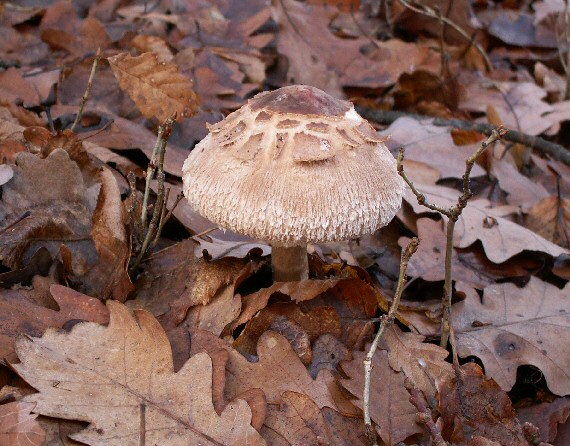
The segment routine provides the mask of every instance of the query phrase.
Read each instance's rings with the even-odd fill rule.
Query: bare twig
[[[401,117],[409,117],[418,120],[433,120],[432,124],[436,126],[447,126],[467,130],[473,130],[484,134],[488,136],[499,127],[485,123],[478,123],[456,119],[452,119],[436,118],[424,115],[395,111],[387,111],[377,110],[361,107],[357,107],[357,111],[365,118],[381,124],[389,125]],[[570,165],[570,150],[558,144],[546,140],[542,138],[526,134],[507,128],[507,132],[504,139],[511,142],[519,143],[532,148],[550,156],[554,159]]]
[[[446,17],[440,15],[432,8],[424,4],[412,4],[406,0],[398,0],[403,6],[419,14],[424,15],[439,20],[448,25],[455,30],[462,36],[472,45],[476,48],[483,58],[488,70],[492,70],[493,66],[491,61],[483,48],[469,36],[469,34],[453,21]]]
[[[453,245],[454,227],[456,222],[472,196],[472,192],[470,188],[470,177],[471,171],[476,160],[488,147],[506,134],[506,130],[500,127],[497,129],[493,130],[490,136],[480,144],[479,148],[466,161],[466,166],[463,178],[463,193],[458,198],[457,203],[446,209],[434,204],[428,203],[424,195],[420,193],[409,178],[404,171],[403,160],[404,162],[404,149],[401,148],[398,156],[397,163],[398,172],[411,189],[416,197],[419,204],[445,215],[448,219],[447,223],[444,290],[444,296],[442,300],[442,307],[443,311],[442,324],[441,346],[446,348],[449,340],[451,342],[454,365],[458,363],[455,340],[451,319],[452,277],[451,263],[453,250]]]
[[[99,61],[101,58],[101,51],[99,47],[96,54],[93,62],[90,74],[85,92],[81,100],[80,107],[75,119],[71,127],[71,131],[75,131],[76,127],[81,120],[85,105],[89,99],[91,91],[93,81]]]
[[[387,315],[381,318],[381,324],[379,329],[368,352],[364,361],[365,379],[363,399],[364,413],[364,419],[367,436],[370,446],[377,446],[376,438],[376,434],[372,425],[370,414],[370,390],[372,366],[372,359],[378,347],[380,341],[386,330],[390,328],[394,321],[406,280],[406,272],[409,261],[411,257],[416,251],[419,245],[419,238],[413,238],[402,253],[401,257],[399,278],[395,295]]]
[[[434,422],[432,414],[421,391],[416,387],[414,385],[410,379],[406,378],[405,382],[405,386],[410,395],[410,401],[418,410],[417,416],[419,421],[426,426],[429,432],[435,446],[449,446],[449,444],[443,439],[441,431]]]
[[[141,208],[140,221],[134,224],[134,228],[142,228],[139,235],[142,239],[144,232],[144,237],[141,243],[135,259],[132,265],[128,270],[131,275],[135,274],[138,267],[143,259],[148,253],[149,249],[156,245],[160,232],[166,221],[171,214],[165,215],[166,200],[164,162],[167,142],[176,119],[176,114],[166,120],[163,124],[159,126],[157,138],[149,165],[147,169],[146,178],[145,191]],[[157,198],[155,203],[152,217],[147,228],[147,219],[149,207],[150,188],[151,182],[155,175],[155,172],[158,183]],[[136,241],[138,246],[140,239]]]

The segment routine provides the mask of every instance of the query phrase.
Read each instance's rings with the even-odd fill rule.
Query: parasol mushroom
[[[272,261],[274,280],[279,281],[302,280],[308,278],[307,244],[354,238],[373,232],[390,222],[400,207],[405,186],[396,169],[396,161],[372,126],[357,113],[350,102],[336,99],[313,86],[294,85],[258,94],[245,105],[209,128],[210,132],[192,151],[183,166],[184,193],[191,206],[205,217],[227,229],[269,242],[272,246]]]

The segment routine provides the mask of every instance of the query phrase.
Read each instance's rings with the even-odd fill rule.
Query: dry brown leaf
[[[537,135],[547,130],[555,122],[546,114],[554,110],[545,100],[546,91],[532,82],[500,82],[465,72],[460,75],[459,79],[464,88],[465,93],[459,105],[460,109],[472,112],[486,112],[491,104],[499,114],[505,125],[509,128],[532,135]]]
[[[338,37],[329,30],[331,10],[290,0],[273,2],[273,16],[280,28],[277,45],[278,52],[286,56],[289,62],[288,75],[289,82],[312,85],[321,89],[336,97],[343,97],[341,86],[376,88],[386,87],[395,83],[401,73],[416,69],[429,61],[431,54],[428,48],[394,39],[387,42],[374,41],[374,51],[369,55],[364,55],[361,49],[371,45],[369,38],[343,39]],[[407,57],[401,57],[404,52]]]
[[[372,369],[370,393],[370,415],[375,424],[380,437],[388,446],[392,446],[415,434],[423,432],[423,428],[416,422],[416,414],[417,410],[409,401],[410,396],[404,385],[405,379],[404,374],[393,370],[388,363],[388,353],[384,350],[376,352],[372,360]],[[363,361],[367,352],[353,351],[353,361],[343,362],[341,366],[350,379],[340,380],[341,385],[353,394],[358,399],[354,402],[359,408],[363,409],[364,370]]]
[[[545,442],[553,442],[556,438],[559,424],[565,424],[570,417],[570,397],[565,397],[556,399],[552,402],[544,403],[529,407],[522,408],[517,410],[517,418],[522,422],[529,422],[540,429],[540,439]]]
[[[127,53],[121,53],[108,59],[112,69],[122,88],[135,102],[142,113],[147,117],[155,117],[162,122],[176,113],[178,121],[193,115],[198,111],[199,100],[193,89],[193,83],[191,79],[181,74],[178,67],[173,62],[161,62],[155,53],[147,53],[134,57]]]
[[[549,388],[554,393],[560,395],[570,395],[570,357],[565,349],[570,341],[570,285],[560,289],[532,276],[530,282],[522,289],[510,283],[493,285],[485,288],[482,300],[474,290],[466,290],[466,299],[453,305],[452,313],[457,340],[458,354],[463,357],[476,356],[482,360],[487,376],[491,377],[506,391],[510,390],[516,381],[517,368],[522,365],[530,364],[540,369],[544,375]]]
[[[68,273],[76,287],[90,295],[105,298],[112,296],[123,301],[132,287],[126,268],[130,255],[130,241],[127,237],[119,188],[112,173],[90,158],[78,137],[69,131],[53,136],[45,128],[32,128],[25,129],[24,134],[30,151],[38,154],[21,153],[17,156],[14,176],[3,188],[0,215],[4,228],[12,225],[10,231],[2,231],[0,235],[0,251],[4,264],[12,268],[21,268],[40,247],[46,247],[55,258],[61,250],[71,254]]]
[[[413,382],[414,386],[418,388],[430,399],[435,403],[437,391],[437,384],[453,376],[452,365],[444,360],[448,355],[448,351],[436,345],[423,342],[426,337],[413,333],[403,332],[397,326],[393,326],[386,334],[383,342],[388,348],[388,357],[390,365],[397,372],[401,371]]]
[[[459,146],[454,143],[448,127],[437,126],[408,117],[403,117],[398,119],[379,134],[390,137],[386,144],[392,150],[397,152],[400,147],[406,148],[405,155],[407,159],[424,163],[436,169],[443,178],[461,178],[465,169],[465,160],[477,149],[477,144]],[[484,170],[476,164],[472,171],[472,177],[484,175]]]
[[[515,414],[508,396],[492,379],[486,377],[480,367],[474,363],[467,363],[458,370],[459,377],[454,375],[439,387],[440,399],[439,408],[443,424],[442,433],[443,437],[454,445],[461,446],[475,446],[477,437],[496,441],[490,445],[513,446],[528,446],[519,421],[515,418]]]
[[[311,310],[305,311],[298,304],[283,302],[279,303],[275,303],[261,310],[253,319],[248,322],[243,330],[234,342],[233,347],[243,354],[255,355],[258,342],[261,335],[268,330],[278,331],[274,325],[276,320],[283,317],[287,320],[302,328],[303,336],[308,336],[312,342],[320,335],[324,333],[329,333],[341,338],[342,330],[341,322],[337,312],[334,308],[323,306],[316,307]]]
[[[261,388],[266,395],[268,404],[281,404],[283,392],[290,391],[305,394],[320,408],[327,407],[336,408],[328,387],[332,379],[325,371],[321,372],[316,380],[312,379],[307,370],[284,337],[274,332],[267,331],[259,339],[257,347],[258,362],[251,363],[243,356],[223,341],[210,333],[205,331],[197,331],[192,338],[192,354],[204,351],[209,353],[224,347],[229,353],[229,361],[227,367],[226,394],[234,398],[238,395],[252,388]]]
[[[515,211],[512,207],[491,207],[487,199],[477,199],[469,202],[456,224],[455,231],[454,246],[460,248],[467,248],[478,240],[482,242],[487,257],[494,263],[502,263],[525,250],[543,252],[554,257],[569,252],[531,231],[503,217]],[[442,186],[416,185],[421,193],[425,195],[428,202],[447,207],[456,204],[459,192]],[[404,197],[417,214],[433,212],[417,203],[417,199],[408,189]]]
[[[13,365],[18,373],[40,392],[24,398],[26,402],[37,402],[35,411],[44,415],[87,421],[91,425],[71,438],[90,444],[118,445],[137,444],[143,434],[149,444],[187,445],[200,443],[206,445],[264,445],[264,441],[251,425],[251,410],[245,401],[237,400],[227,405],[219,417],[212,403],[212,361],[207,354],[199,354],[190,359],[179,372],[174,373],[170,348],[166,334],[151,314],[145,311],[137,311],[134,318],[124,305],[109,300],[110,322],[107,327],[92,323],[77,324],[69,334],[49,329],[42,338],[19,338],[16,351],[22,363]]]
[[[19,401],[0,405],[0,444],[8,446],[43,446],[46,435],[36,419],[38,415],[30,413],[35,409],[35,404]]]
[[[529,211],[526,223],[529,228],[546,239],[551,241],[561,246],[565,246],[570,248],[570,199],[564,197],[550,196],[536,203]]]
[[[321,444],[335,445],[340,444],[332,437],[327,424],[318,406],[307,396],[299,393],[287,391],[282,394],[283,403],[279,405],[270,405],[261,434],[268,443],[276,446],[302,444],[314,445]]]
[[[521,174],[513,163],[505,159],[494,159],[492,163],[491,172],[499,182],[499,186],[508,194],[507,201],[510,204],[520,206],[523,212],[528,212],[530,208],[538,202],[548,197],[548,191],[540,183],[536,182]]]
[[[50,288],[50,293],[59,309],[55,310],[42,305],[38,302],[25,294],[24,290],[0,290],[0,358],[4,359],[12,354],[14,350],[14,343],[19,334],[24,334],[31,336],[39,336],[49,327],[61,328],[71,320],[85,320],[103,324],[108,322],[107,310],[99,300],[84,295],[65,287],[53,284]]]
[[[57,48],[63,48],[71,53],[75,56],[82,57],[87,53],[93,53],[99,48],[103,49],[110,45],[111,41],[100,21],[93,17],[79,18],[73,4],[65,1],[61,1],[54,4],[47,9],[42,19],[40,27],[42,39],[51,46]]]

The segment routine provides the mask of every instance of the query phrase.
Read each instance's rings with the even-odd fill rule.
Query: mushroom
[[[350,102],[336,99],[313,86],[294,85],[258,94],[245,105],[218,123],[208,126],[210,132],[192,151],[183,166],[184,193],[190,204],[200,214],[223,227],[242,234],[269,242],[272,246],[272,261],[274,281],[296,281],[308,278],[307,244],[354,238],[373,232],[390,222],[400,207],[405,186],[397,172],[396,161],[384,144],[386,138],[380,137],[371,125],[358,114]]]

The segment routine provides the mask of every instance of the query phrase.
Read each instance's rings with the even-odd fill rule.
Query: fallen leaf
[[[4,359],[12,354],[14,350],[14,343],[18,335],[23,334],[31,336],[40,336],[49,327],[61,328],[71,320],[85,320],[105,324],[108,320],[108,315],[105,307],[99,300],[86,296],[71,289],[58,285],[51,285],[50,293],[59,308],[53,310],[26,296],[22,290],[0,290],[0,358]]]
[[[350,351],[334,335],[326,333],[320,336],[313,344],[313,360],[309,370],[312,377],[316,378],[321,369],[327,369],[336,374],[338,364],[343,361],[350,360]]]
[[[437,384],[450,378],[453,374],[452,365],[444,360],[448,355],[448,351],[436,345],[423,342],[425,337],[414,333],[404,332],[396,326],[392,326],[390,330],[386,331],[385,338],[381,341],[387,346],[389,365],[397,372],[401,371],[413,382],[414,386],[420,389],[428,399],[428,402],[436,402]]]
[[[566,250],[543,238],[532,231],[505,218],[514,209],[495,207],[494,209],[486,199],[477,199],[469,202],[455,225],[454,247],[465,248],[470,246],[478,240],[482,242],[487,257],[494,263],[502,263],[525,250],[543,252],[554,257],[566,253]],[[421,193],[425,195],[428,202],[437,204],[446,208],[455,204],[460,193],[452,189],[440,186],[416,185]],[[404,198],[413,208],[416,213],[431,213],[432,211],[418,204],[416,197],[407,189]],[[491,217],[493,224],[487,223]]]
[[[4,186],[0,206],[0,217],[11,230],[0,233],[0,254],[5,265],[14,269],[21,268],[40,247],[46,247],[55,258],[62,249],[66,249],[71,253],[70,278],[80,290],[90,295],[106,298],[111,295],[123,301],[132,287],[125,267],[130,256],[130,241],[127,237],[120,194],[115,178],[105,167],[101,168],[89,157],[80,140],[69,131],[53,136],[43,128],[27,128],[24,133],[28,143],[39,154],[21,153],[17,156],[13,179]]]
[[[485,288],[482,299],[474,290],[466,290],[467,299],[452,305],[452,315],[457,341],[457,352],[461,357],[476,356],[482,360],[487,376],[491,377],[506,391],[510,390],[516,381],[517,368],[522,365],[530,364],[540,369],[544,375],[549,388],[554,393],[560,395],[570,394],[570,357],[564,351],[566,340],[570,334],[570,286],[560,289],[532,276],[530,282],[522,289],[510,283],[498,284]]]
[[[38,415],[30,413],[35,409],[35,404],[19,401],[9,403],[0,405],[0,443],[4,445],[33,446],[43,446],[46,435],[36,419]]]
[[[47,8],[40,25],[42,39],[52,47],[63,48],[71,53],[75,56],[81,57],[90,52],[94,53],[99,48],[104,49],[110,45],[111,41],[105,30],[104,26],[94,17],[79,18],[72,4],[64,1],[60,1]]]
[[[307,396],[299,393],[287,391],[282,394],[283,403],[278,405],[270,405],[264,425],[261,434],[268,443],[272,445],[286,445],[305,444],[309,445],[326,444],[334,445],[338,444],[331,435],[326,422],[317,405]]]
[[[544,101],[547,94],[545,90],[538,86],[533,82],[501,82],[473,74],[465,73],[459,76],[460,83],[465,87],[465,94],[460,101],[459,108],[471,112],[486,112],[490,104],[499,114],[506,127],[532,135],[537,135],[545,131],[553,125],[553,121],[548,117],[547,113],[553,110],[552,106]]]
[[[177,66],[171,62],[161,62],[155,53],[147,53],[134,57],[127,53],[121,53],[107,59],[123,90],[127,92],[146,117],[156,117],[161,123],[176,113],[178,121],[193,115],[198,111],[199,100],[194,92],[192,80],[181,74]]]
[[[282,393],[288,391],[305,394],[320,408],[324,407],[337,408],[328,388],[328,382],[333,381],[326,373],[321,372],[316,380],[312,379],[307,370],[284,337],[274,332],[265,332],[259,339],[257,347],[258,362],[252,363],[223,341],[206,331],[197,331],[192,338],[192,354],[204,351],[209,352],[223,348],[229,352],[229,361],[227,367],[226,394],[232,397],[252,388],[261,388],[265,394],[269,405],[282,403]]]
[[[542,200],[548,197],[548,192],[541,184],[536,182],[521,174],[513,163],[504,159],[500,160],[495,159],[492,163],[491,172],[495,177],[499,183],[500,188],[508,194],[507,201],[510,204],[520,206],[523,212],[528,212],[531,207]]]
[[[404,385],[405,377],[403,373],[394,371],[388,364],[388,354],[384,349],[376,352],[372,359],[372,368],[370,392],[370,415],[382,440],[389,446],[393,446],[415,434],[423,432],[423,428],[416,422],[416,414],[417,410],[409,401],[410,396]],[[357,398],[355,404],[363,410],[364,372],[363,361],[367,352],[353,351],[353,361],[341,363],[342,370],[351,378],[339,380],[340,384]]]
[[[277,48],[279,53],[285,55],[289,62],[288,81],[293,83],[313,85],[336,97],[343,97],[341,86],[380,88],[394,84],[402,72],[410,72],[429,62],[430,57],[436,57],[425,47],[411,44],[394,39],[386,42],[374,41],[369,55],[365,55],[363,49],[371,46],[370,38],[343,39],[336,36],[328,29],[330,12],[321,6],[311,5],[290,0],[272,2],[274,18],[280,28],[277,38]],[[405,58],[401,56],[402,52],[406,54]]]
[[[474,446],[476,437],[489,438],[495,440],[497,445],[506,446],[528,446],[519,421],[515,418],[515,414],[508,396],[497,384],[493,379],[486,377],[480,367],[474,363],[467,363],[460,368],[457,373],[441,384],[439,390],[440,396],[439,409],[443,425],[442,432],[443,438],[459,446]]]
[[[552,443],[556,439],[559,425],[566,423],[570,416],[570,397],[565,397],[556,399],[552,402],[539,404],[534,406],[522,408],[517,410],[517,418],[522,422],[529,422],[539,428],[541,441]]]
[[[40,338],[20,338],[17,344],[17,352],[22,363],[12,365],[22,377],[40,392],[26,397],[25,401],[36,403],[35,412],[49,416],[88,421],[91,425],[71,438],[90,444],[122,445],[138,442],[142,434],[150,444],[203,444],[260,445],[265,443],[251,425],[251,410],[245,401],[239,400],[227,405],[220,416],[215,412],[212,402],[212,362],[208,354],[198,354],[191,358],[179,372],[174,373],[171,353],[166,335],[156,320],[146,311],[137,311],[134,318],[127,308],[116,302],[109,300],[110,322],[107,328],[93,323],[77,324],[69,334],[49,330]]]
[[[570,248],[570,199],[564,197],[550,196],[536,203],[528,212],[526,223],[527,227],[543,237],[561,246],[565,246]]]
[[[391,136],[386,144],[391,150],[397,152],[400,147],[404,147],[406,159],[424,163],[436,169],[443,178],[461,178],[465,170],[465,160],[477,149],[477,144],[459,146],[454,143],[449,127],[436,126],[428,122],[421,122],[409,117],[403,117],[398,119],[387,128],[379,133],[384,136]],[[484,170],[476,164],[472,171],[471,177],[484,175]]]

